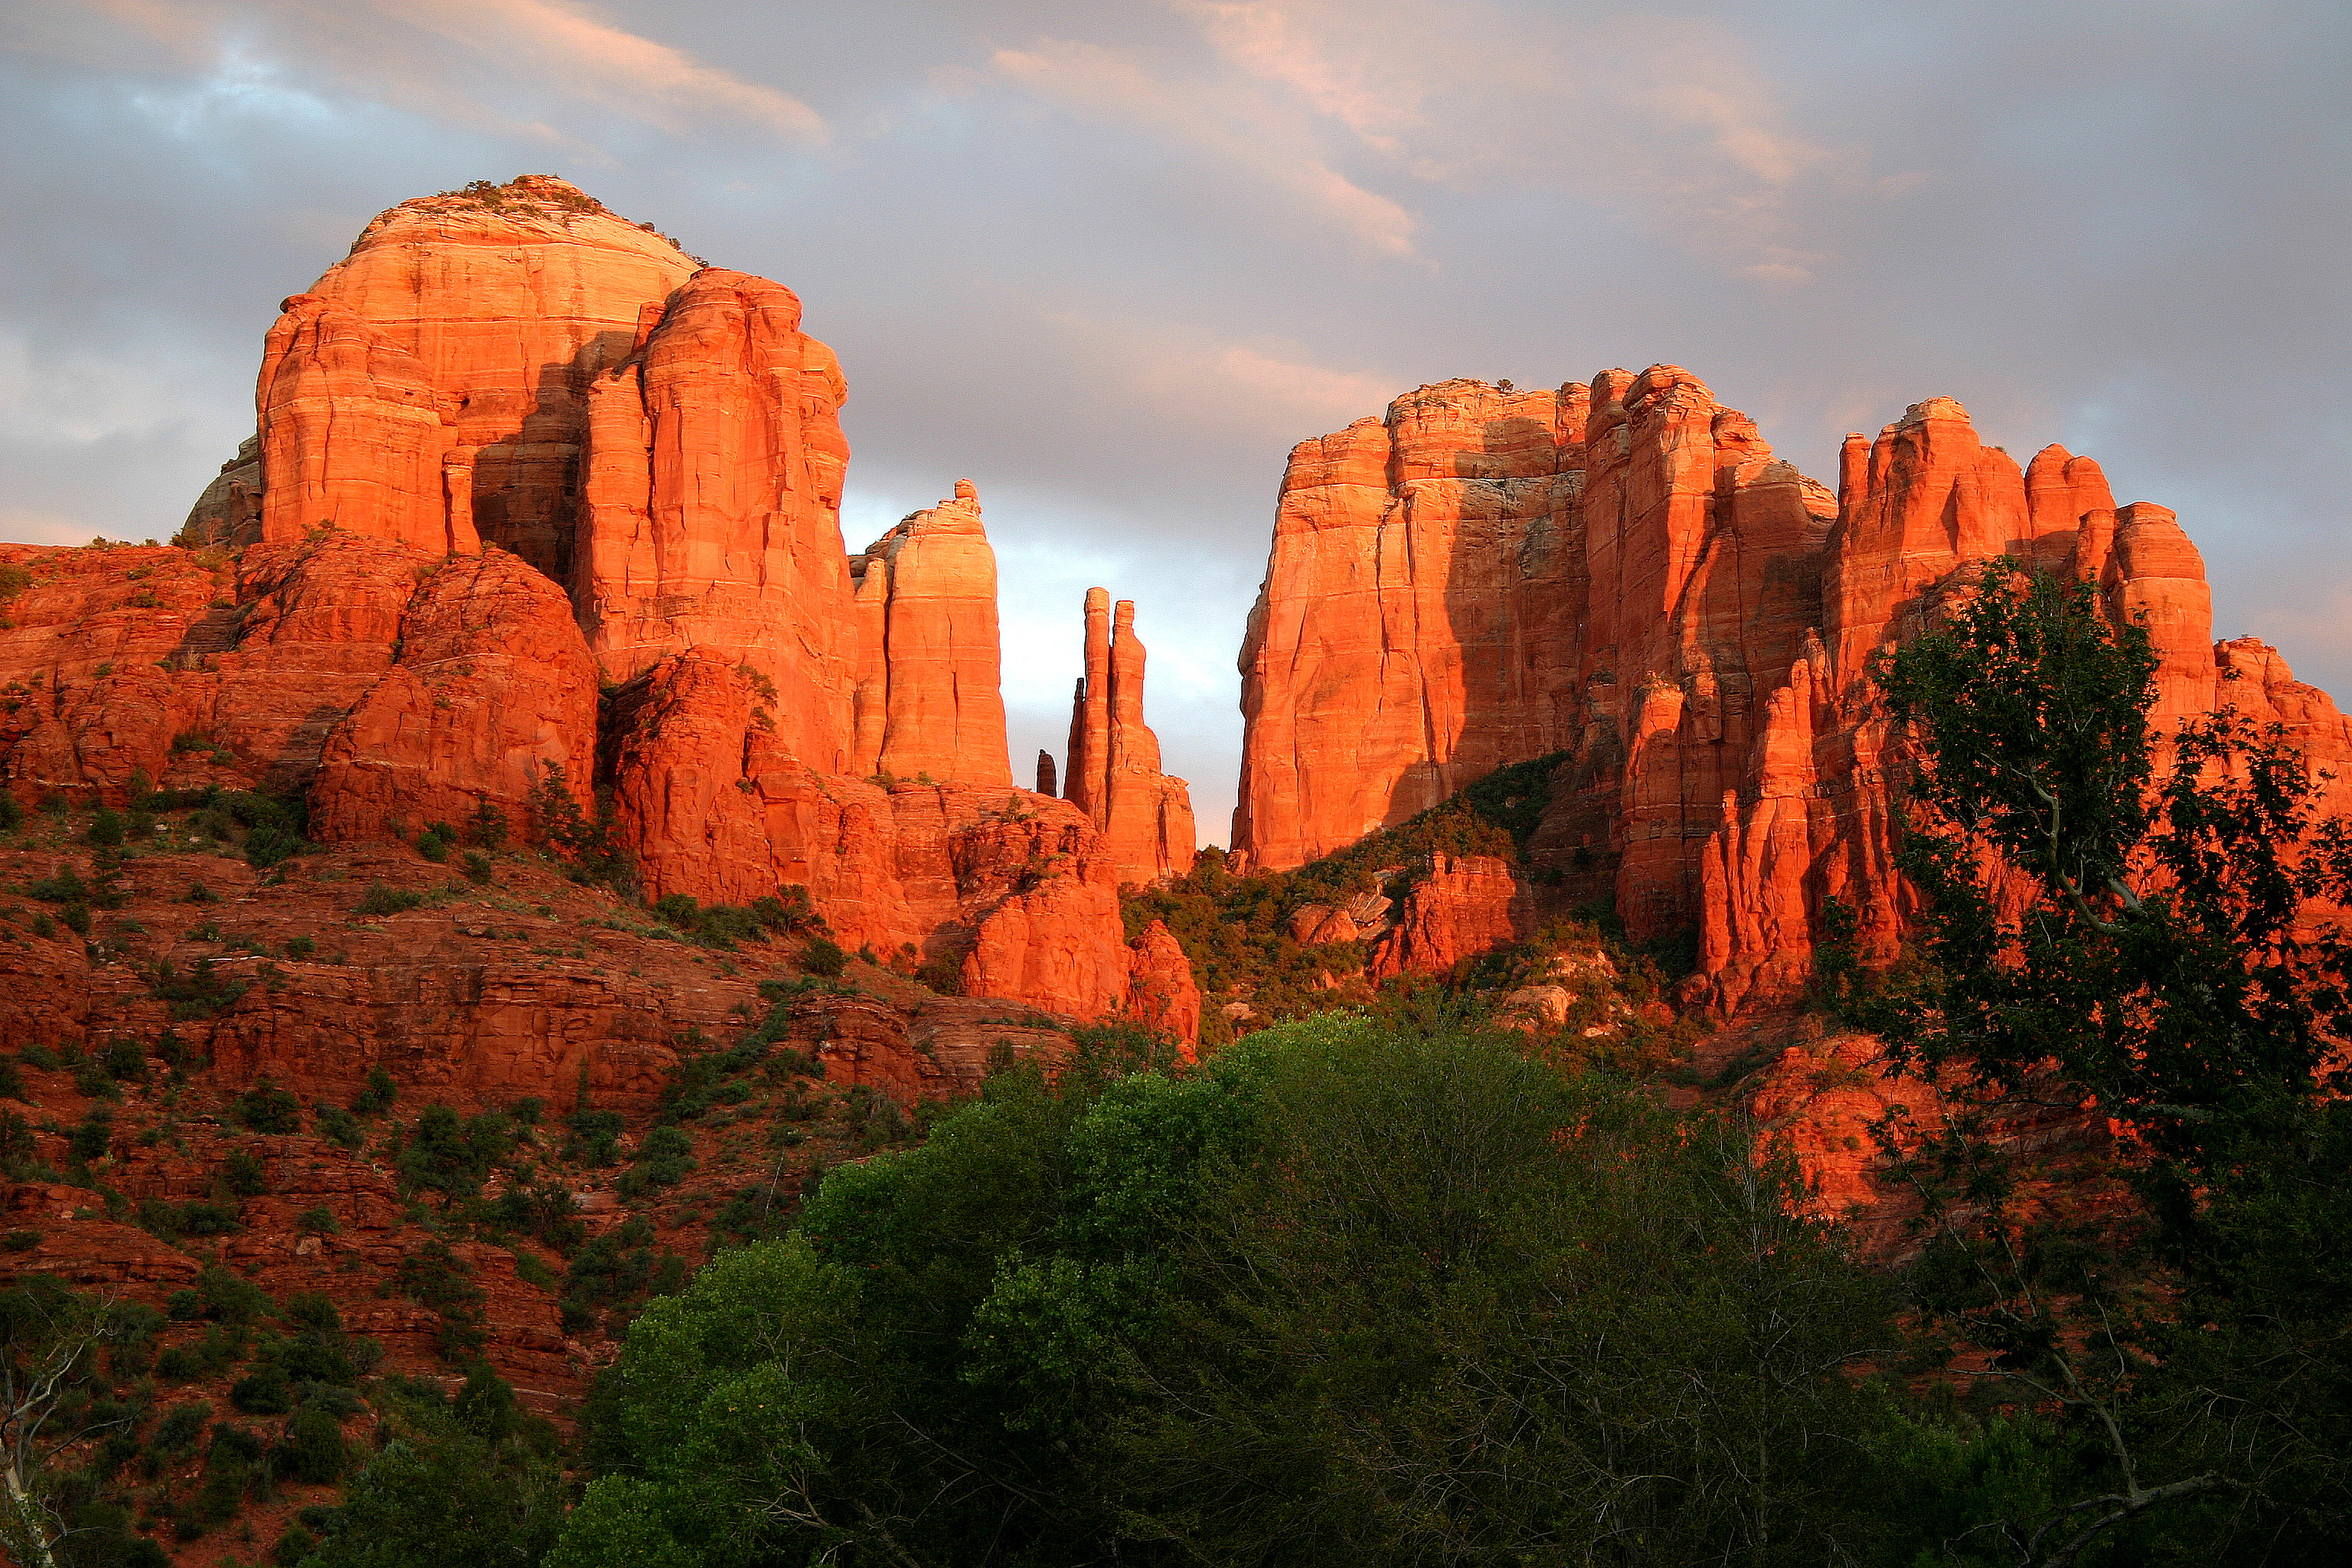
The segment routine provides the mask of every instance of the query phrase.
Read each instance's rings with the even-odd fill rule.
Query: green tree
[[[58,1498],[58,1460],[76,1447],[131,1425],[133,1413],[106,1399],[98,1354],[109,1341],[121,1337],[122,1322],[105,1302],[74,1290],[52,1277],[25,1276],[0,1294],[0,1543],[26,1568],[47,1568],[58,1561],[56,1546],[67,1525]]]
[[[453,1405],[430,1385],[387,1378],[373,1397],[383,1426],[383,1444],[347,1486],[331,1532],[307,1562],[318,1568],[438,1568],[450,1563],[536,1564],[543,1559],[562,1525],[563,1482],[551,1428],[513,1416],[510,1390],[505,1403],[479,1396]]]
[[[1264,1031],[1187,1073],[1136,1069],[1134,1042],[1105,1037],[1049,1084],[1025,1068],[1001,1073],[919,1148],[835,1171],[789,1237],[721,1254],[682,1295],[651,1303],[589,1405],[585,1454],[595,1475],[550,1563],[557,1568],[620,1564],[1201,1562],[1832,1560],[1875,1539],[1858,1476],[1877,1416],[1855,1386],[1856,1359],[1885,1346],[1883,1293],[1818,1225],[1796,1217],[1789,1170],[1758,1159],[1746,1129],[1674,1117],[1612,1082],[1566,1079],[1512,1037],[1422,1035],[1329,1017]]]
[[[2158,662],[2144,628],[2109,618],[2095,588],[2003,562],[1989,565],[1947,625],[1883,661],[1876,679],[1917,752],[1898,862],[1924,896],[1915,963],[1874,988],[1847,988],[1846,1010],[1885,1038],[1893,1059],[1953,1090],[1948,1124],[1931,1136],[1899,1128],[1889,1140],[1924,1201],[1925,1258],[1913,1277],[1923,1302],[1991,1358],[1981,1373],[2062,1414],[2061,1438],[2078,1449],[2077,1494],[2047,1512],[1996,1519],[2018,1563],[2073,1563],[2114,1531],[2116,1551],[2295,1562],[2352,1534],[2344,1458],[2352,1438],[2351,1272],[2352,1128],[2328,1055],[2352,1025],[2345,987],[2352,948],[2321,911],[2352,899],[2352,852],[2341,824],[2319,818],[2320,786],[2278,734],[2260,732],[2227,707],[2164,734],[2151,728]],[[2064,1185],[2097,1180],[2108,1118],[2120,1127],[2114,1168],[2141,1201],[2120,1217],[2053,1209],[2022,1151],[2072,1151]]]

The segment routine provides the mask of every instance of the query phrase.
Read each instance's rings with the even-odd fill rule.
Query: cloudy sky
[[[1664,360],[1694,369],[1806,472],[1833,481],[1839,435],[1875,429],[1926,395],[1959,397],[1989,440],[2024,453],[2053,439],[2101,459],[2120,497],[2174,506],[2209,559],[2220,634],[2265,636],[2310,679],[2352,694],[2352,540],[2344,520],[2352,334],[2352,6],[2194,0],[1948,5],[1469,0],[712,0],[686,5],[559,0],[11,0],[0,9],[0,538],[166,537],[251,423],[251,375],[278,298],[308,285],[374,213],[407,196],[530,171],[559,174],[707,258],[788,282],[850,379],[850,546],[973,478],[1001,556],[1014,757],[1060,744],[1086,586],[1133,597],[1152,658],[1151,715],[1217,842],[1223,840],[1239,748],[1234,654],[1263,565],[1273,497],[1289,446],[1456,374],[1542,384]]]

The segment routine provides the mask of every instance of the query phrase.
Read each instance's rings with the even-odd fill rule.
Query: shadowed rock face
[[[1695,930],[1717,1007],[1786,997],[1809,972],[1822,900],[1835,896],[1860,913],[1865,944],[1891,952],[1910,896],[1892,871],[1890,812],[1906,755],[1873,713],[1862,677],[1870,656],[1927,626],[1970,563],[2014,554],[2098,582],[2113,615],[2147,626],[2160,658],[2157,722],[2168,726],[2226,700],[2262,719],[2279,712],[2319,766],[2352,763],[2352,729],[2259,643],[2213,645],[2201,561],[2169,510],[2144,503],[2116,509],[2096,464],[2049,447],[2026,468],[1979,441],[1962,408],[1948,398],[1916,405],[1874,442],[1847,438],[1837,498],[1773,457],[1750,423],[1680,368],[1655,366],[1535,394],[1460,381],[1421,388],[1370,419],[1296,448],[1280,495],[1268,569],[1242,655],[1245,739],[1235,847],[1259,867],[1293,867],[1414,814],[1503,763],[1566,752],[1527,857],[1552,906],[1609,898],[1637,939]]]

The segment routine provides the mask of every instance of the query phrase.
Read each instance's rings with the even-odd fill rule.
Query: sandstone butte
[[[1893,790],[1909,762],[1873,703],[1863,674],[1871,654],[1925,626],[1973,563],[2011,553],[2092,579],[2116,618],[2143,617],[2159,655],[2159,723],[2232,704],[2335,773],[2333,809],[2352,807],[2352,727],[2324,693],[2296,681],[2276,652],[2251,639],[2214,643],[2201,559],[2170,510],[2145,502],[2116,508],[2096,463],[2049,446],[2024,467],[1979,439],[1960,405],[1942,397],[1914,405],[1874,440],[1847,437],[1835,494],[1775,458],[1750,422],[1684,369],[1662,365],[1538,392],[1453,380],[1399,396],[1386,413],[1295,448],[1280,492],[1268,567],[1241,654],[1245,734],[1234,847],[1250,865],[1291,868],[1410,816],[1504,764],[1556,755],[1549,804],[1528,847],[1528,887],[1480,893],[1456,869],[1413,939],[1430,969],[1492,942],[1501,910],[1520,937],[1548,912],[1609,900],[1637,940],[1696,932],[1700,971],[1685,995],[1726,1018],[1791,1000],[1809,973],[1826,900],[1855,910],[1867,951],[1885,957],[1899,939],[1910,894],[1891,868]]]
[[[1196,1033],[1197,1001],[1172,941],[1124,934],[1117,889],[1190,866],[1191,816],[1141,719],[1141,647],[1123,632],[1114,813],[1013,787],[999,683],[996,566],[971,483],[852,556],[840,534],[845,384],[832,351],[802,331],[799,300],[776,282],[703,264],[558,179],[534,176],[407,202],[383,214],[269,329],[256,389],[257,436],[204,492],[173,551],[7,552],[32,572],[0,635],[0,771],[17,798],[123,802],[135,772],[163,785],[214,783],[308,795],[315,834],[333,843],[377,842],[493,807],[530,837],[533,791],[558,778],[585,811],[601,785],[645,893],[741,904],[800,884],[845,945],[961,969],[964,989],[1085,1020],[1132,1014]]]

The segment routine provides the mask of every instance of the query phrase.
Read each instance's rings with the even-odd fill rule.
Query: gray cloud
[[[713,259],[788,281],[849,374],[853,534],[977,480],[1003,559],[1014,755],[1060,744],[1086,585],[1135,597],[1153,662],[1152,718],[1219,839],[1239,744],[1232,668],[1286,448],[1421,383],[1459,374],[1543,384],[1664,359],[1696,370],[1810,473],[1828,475],[1843,429],[1873,430],[1925,395],[1957,395],[2012,451],[2058,440],[2100,458],[2122,496],[2174,505],[2209,557],[2221,632],[2275,639],[2305,677],[2352,693],[2352,557],[2336,494],[2348,454],[2336,402],[2352,355],[2340,261],[2352,237],[2352,123],[2338,101],[2352,58],[2352,15],[2335,5],[2151,1],[1953,8],[1278,0],[658,6],[555,0],[116,0],[17,6],[0,26],[8,159],[0,311],[0,533],[34,540],[164,536],[250,423],[253,362],[278,297],[308,284],[376,211],[409,195],[527,170],[559,173]]]

